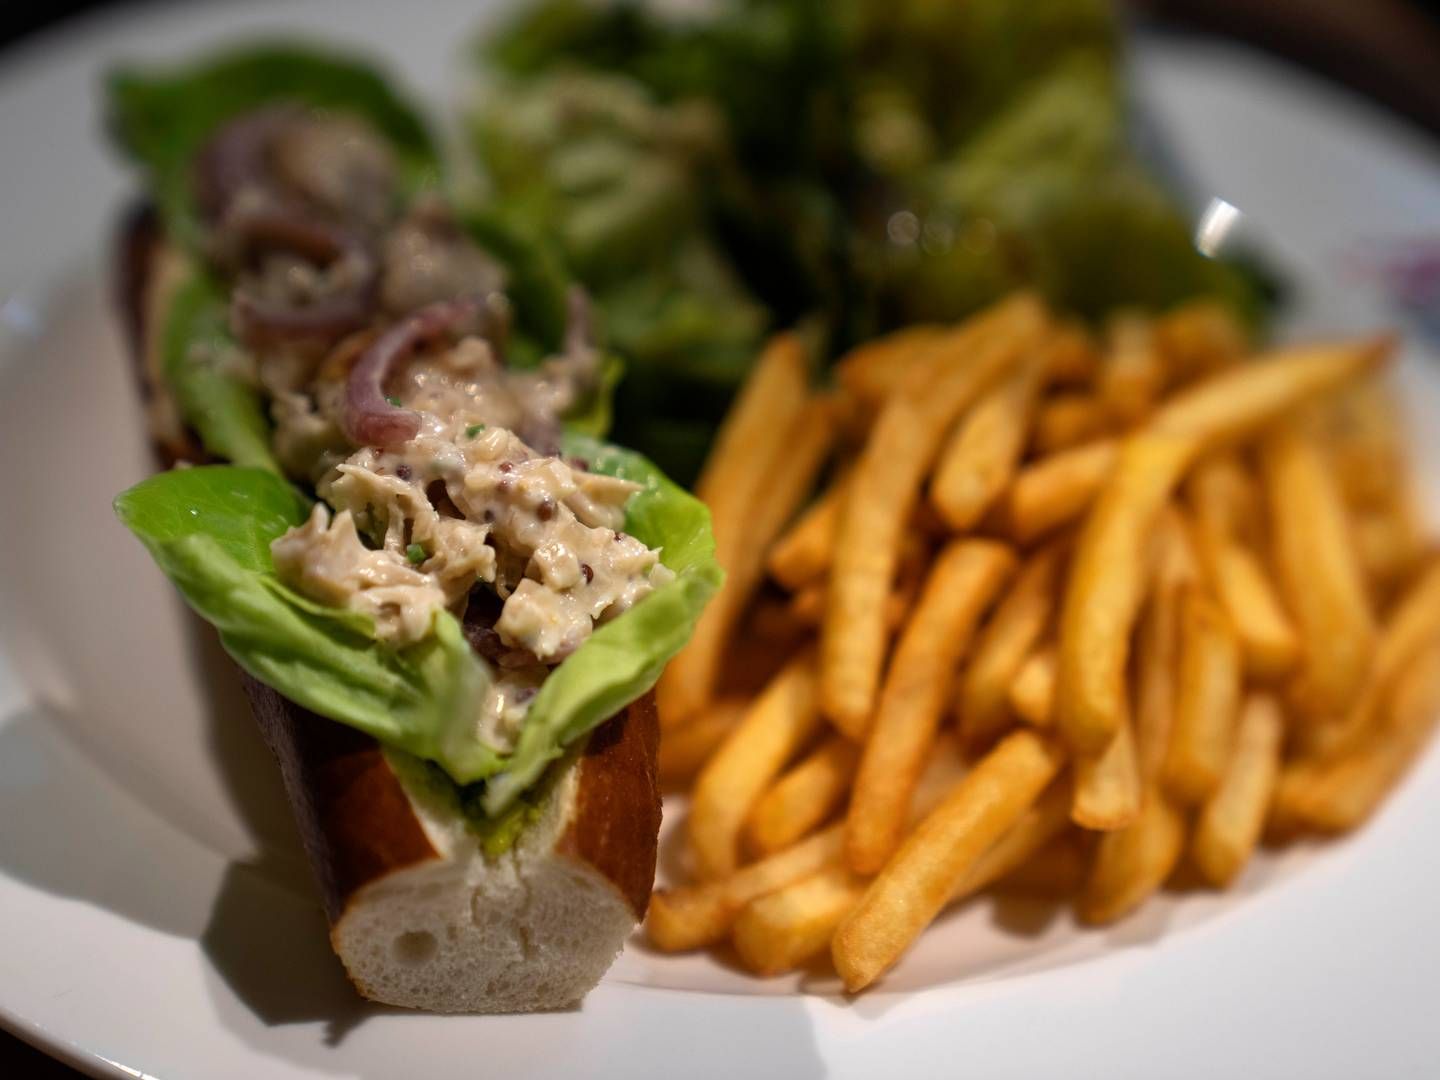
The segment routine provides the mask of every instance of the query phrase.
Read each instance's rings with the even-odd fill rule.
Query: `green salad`
[[[545,242],[592,291],[607,332],[633,365],[616,398],[616,432],[683,481],[691,479],[764,334],[809,317],[826,331],[825,355],[914,320],[957,320],[1021,285],[1035,287],[1058,309],[1097,319],[1122,306],[1165,307],[1195,296],[1217,297],[1253,324],[1265,311],[1270,286],[1250,265],[1208,258],[1194,249],[1190,216],[1133,151],[1125,100],[1120,27],[1110,0],[982,0],[945,4],[922,0],[722,0],[687,18],[664,17],[652,3],[537,0],[478,44],[476,65],[483,81],[469,112],[470,141],[490,186],[494,207],[520,231]]]

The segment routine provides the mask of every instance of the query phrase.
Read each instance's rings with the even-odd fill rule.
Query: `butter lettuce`
[[[310,601],[279,582],[270,558],[269,543],[308,514],[308,502],[275,473],[254,467],[216,466],[176,470],[147,479],[116,498],[116,510],[195,611],[216,627],[225,648],[242,668],[299,705],[364,732],[390,747],[434,763],[458,786],[487,782],[463,800],[493,819],[503,815],[567,747],[652,687],[667,661],[686,643],[704,605],[721,582],[705,507],[665,478],[646,459],[578,434],[567,438],[566,453],[587,457],[594,469],[643,484],[627,508],[626,530],[650,546],[658,546],[675,579],[596,632],[548,677],[532,705],[514,753],[503,756],[481,745],[474,735],[476,713],[491,671],[469,646],[454,616],[438,613],[431,637],[400,651],[373,640],[368,618]]]
[[[207,452],[239,465],[258,467],[280,472],[270,448],[270,424],[257,386],[237,369],[237,345],[229,331],[225,294],[219,283],[199,269],[190,268],[176,284],[166,306],[160,331],[161,371],[187,425],[196,432]]]
[[[436,145],[419,111],[393,89],[384,76],[367,63],[352,56],[320,48],[277,43],[252,45],[216,54],[189,65],[167,71],[150,68],[122,68],[110,73],[106,81],[107,123],[112,136],[128,156],[146,169],[170,237],[190,247],[201,239],[193,198],[191,172],[196,153],[221,123],[269,103],[284,101],[348,113],[369,122],[388,139],[398,159],[407,188],[414,190],[438,183],[440,168]]]

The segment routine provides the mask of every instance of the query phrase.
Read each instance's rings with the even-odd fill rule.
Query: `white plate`
[[[142,8],[71,25],[15,54],[0,69],[1,448],[6,506],[0,596],[0,1023],[96,1075],[179,1077],[567,1075],[952,1075],[1015,1076],[1426,1075],[1440,1056],[1431,971],[1440,951],[1440,871],[1432,851],[1440,823],[1440,755],[1431,755],[1371,827],[1352,840],[1259,860],[1232,894],[1168,897],[1112,931],[1080,932],[1063,912],[976,904],[946,918],[878,991],[846,1003],[824,979],[755,981],[704,957],[662,958],[634,945],[578,1011],[509,1018],[441,1018],[368,1007],[352,994],[333,957],[273,769],[252,730],[228,668],[109,510],[109,498],[150,469],[139,414],[105,298],[104,242],[130,181],[108,158],[98,137],[95,79],[117,57],[181,57],[240,28],[302,28],[382,53],[436,103],[452,96],[461,53],[475,27],[477,3],[332,3]],[[1240,52],[1149,42],[1138,59],[1141,91],[1207,189],[1241,208],[1304,291],[1295,324],[1309,330],[1353,330],[1394,321],[1375,283],[1353,273],[1354,256],[1375,242],[1440,233],[1440,161],[1410,131],[1322,87]],[[1417,417],[1440,407],[1440,383],[1412,341],[1401,376]],[[1440,496],[1440,434],[1419,428],[1427,492]]]

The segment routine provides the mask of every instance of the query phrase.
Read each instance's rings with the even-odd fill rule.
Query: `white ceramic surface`
[[[1432,755],[1370,828],[1352,840],[1260,860],[1231,894],[1168,897],[1112,931],[1080,932],[1065,913],[982,902],[946,917],[878,991],[847,1004],[824,978],[755,981],[706,957],[664,958],[635,944],[578,1011],[510,1018],[438,1018],[369,1007],[354,997],[333,958],[276,778],[223,659],[109,511],[109,498],[150,469],[139,414],[106,299],[105,240],[129,182],[100,142],[95,83],[106,64],[121,57],[176,58],[239,30],[298,28],[381,53],[431,102],[453,99],[462,50],[489,3],[333,3],[143,6],[61,28],[0,62],[0,459],[4,464],[4,557],[0,561],[0,1023],[96,1075],[175,1077],[441,1077],[479,1075],[932,1075],[1121,1077],[1433,1075],[1440,1057],[1433,964],[1440,956],[1440,871],[1432,845],[1440,824],[1440,754]],[[1374,283],[1353,274],[1353,254],[1375,242],[1440,232],[1440,157],[1421,137],[1335,93],[1242,52],[1147,42],[1137,60],[1140,92],[1207,191],[1232,202],[1301,287],[1295,332],[1363,329],[1394,321]],[[1408,347],[1400,376],[1416,418],[1440,416],[1440,379],[1418,341]],[[1415,424],[1431,509],[1440,504],[1440,432]]]

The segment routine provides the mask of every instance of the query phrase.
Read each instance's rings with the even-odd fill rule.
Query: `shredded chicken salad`
[[[511,749],[544,676],[583,643],[596,626],[621,614],[673,577],[654,550],[624,532],[625,506],[638,485],[589,471],[587,462],[560,455],[560,418],[597,385],[600,360],[590,341],[583,297],[575,296],[562,352],[526,371],[504,362],[510,317],[503,268],[469,238],[439,201],[423,198],[402,210],[395,168],[384,140],[357,122],[288,108],[263,110],[227,124],[200,156],[197,175],[213,261],[231,281],[231,325],[270,400],[275,456],[295,479],[313,485],[320,498],[308,520],[273,541],[272,556],[279,578],[312,600],[367,615],[378,640],[401,649],[427,638],[441,609],[462,618],[469,641],[493,670],[476,725],[481,740],[502,753]]]

